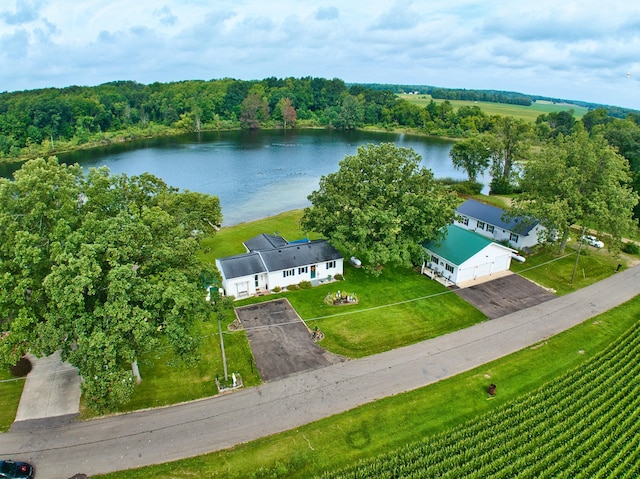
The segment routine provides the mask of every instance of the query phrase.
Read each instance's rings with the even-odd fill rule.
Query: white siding
[[[298,284],[303,281],[308,281],[312,282],[319,281],[325,281],[336,276],[338,274],[343,274],[343,258],[332,260],[333,261],[319,263],[306,266],[306,271],[301,267],[290,268],[269,273],[269,290],[276,287],[285,288],[290,285],[294,284]],[[294,273],[285,276],[285,271]],[[315,276],[313,273],[315,267]]]
[[[492,243],[465,261],[460,265],[455,265],[443,258],[438,257],[438,264],[434,261],[427,261],[429,267],[445,278],[456,284],[457,284],[493,275],[497,273],[509,270],[511,261],[512,250],[496,243]],[[447,265],[453,266],[453,273],[446,269]],[[427,249],[429,255],[435,255]]]
[[[533,247],[538,244],[538,234],[544,227],[537,225],[530,231],[528,235],[523,236],[487,223],[480,222],[479,228],[477,218],[468,218],[468,224],[460,221],[456,218],[454,222],[455,225],[474,232],[497,242],[508,241],[513,248],[520,249]],[[517,235],[517,241],[512,240],[512,235]],[[488,231],[487,227],[492,226],[494,231]]]

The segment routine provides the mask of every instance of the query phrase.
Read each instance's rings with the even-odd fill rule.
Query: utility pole
[[[583,225],[581,234],[579,238],[578,237],[579,245],[576,260],[574,266],[570,284],[573,284],[577,269],[579,259],[583,243],[583,238],[586,228],[587,227]]]
[[[206,289],[208,290],[207,299],[210,303],[213,298],[213,303],[214,309],[218,322],[221,350],[223,363],[224,377],[225,381],[228,381],[228,374],[226,358],[221,322],[222,312],[218,310],[217,300],[220,298],[217,290],[215,293],[215,297],[212,297],[211,290],[214,287],[211,285]]]
[[[217,313],[217,315],[219,330],[221,348],[223,363],[224,374],[225,380],[226,382],[228,379],[228,375],[226,357],[225,351],[222,331],[221,324],[221,318],[219,313]]]

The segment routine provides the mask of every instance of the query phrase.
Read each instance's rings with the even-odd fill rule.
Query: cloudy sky
[[[640,2],[629,0],[525,0],[416,0],[412,1],[356,0],[0,0],[0,92],[55,86],[94,85],[115,80],[133,80],[144,83],[197,79],[235,78],[249,80],[270,77],[306,77],[339,78],[347,82],[417,84],[456,88],[505,90],[640,109]]]

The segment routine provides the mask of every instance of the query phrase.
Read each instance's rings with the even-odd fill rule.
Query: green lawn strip
[[[23,388],[25,383],[25,377],[17,378],[12,375],[8,369],[6,370],[0,370],[0,432],[4,432],[8,431],[15,418]]]
[[[308,425],[219,452],[165,464],[103,476],[116,478],[268,477],[306,478],[353,464],[357,460],[374,456],[447,430],[524,394],[567,372],[593,356],[617,339],[635,323],[640,315],[640,296],[623,305],[536,345],[454,377],[420,389],[390,397]],[[497,396],[488,400],[487,387],[489,383],[497,384]]]
[[[577,244],[574,242],[569,244],[563,254],[548,250],[541,250],[534,255],[527,255],[525,264],[512,261],[511,270],[545,287],[553,290],[557,295],[564,295],[585,287],[612,275],[616,270],[620,260],[614,257],[607,252],[598,251],[590,247],[584,246],[580,255],[573,284],[570,284],[576,262],[576,256]]]

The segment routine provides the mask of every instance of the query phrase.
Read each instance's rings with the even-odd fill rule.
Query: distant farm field
[[[455,110],[463,106],[476,106],[480,107],[482,111],[488,115],[495,115],[510,116],[522,119],[528,121],[534,122],[539,115],[554,112],[573,110],[575,119],[581,118],[588,110],[587,108],[573,104],[561,103],[554,103],[547,101],[539,101],[535,102],[530,106],[515,105],[499,103],[475,101],[449,100]],[[433,98],[429,95],[421,94],[417,95],[411,94],[400,94],[399,97],[424,108]],[[434,99],[435,103],[440,103],[445,100]]]

